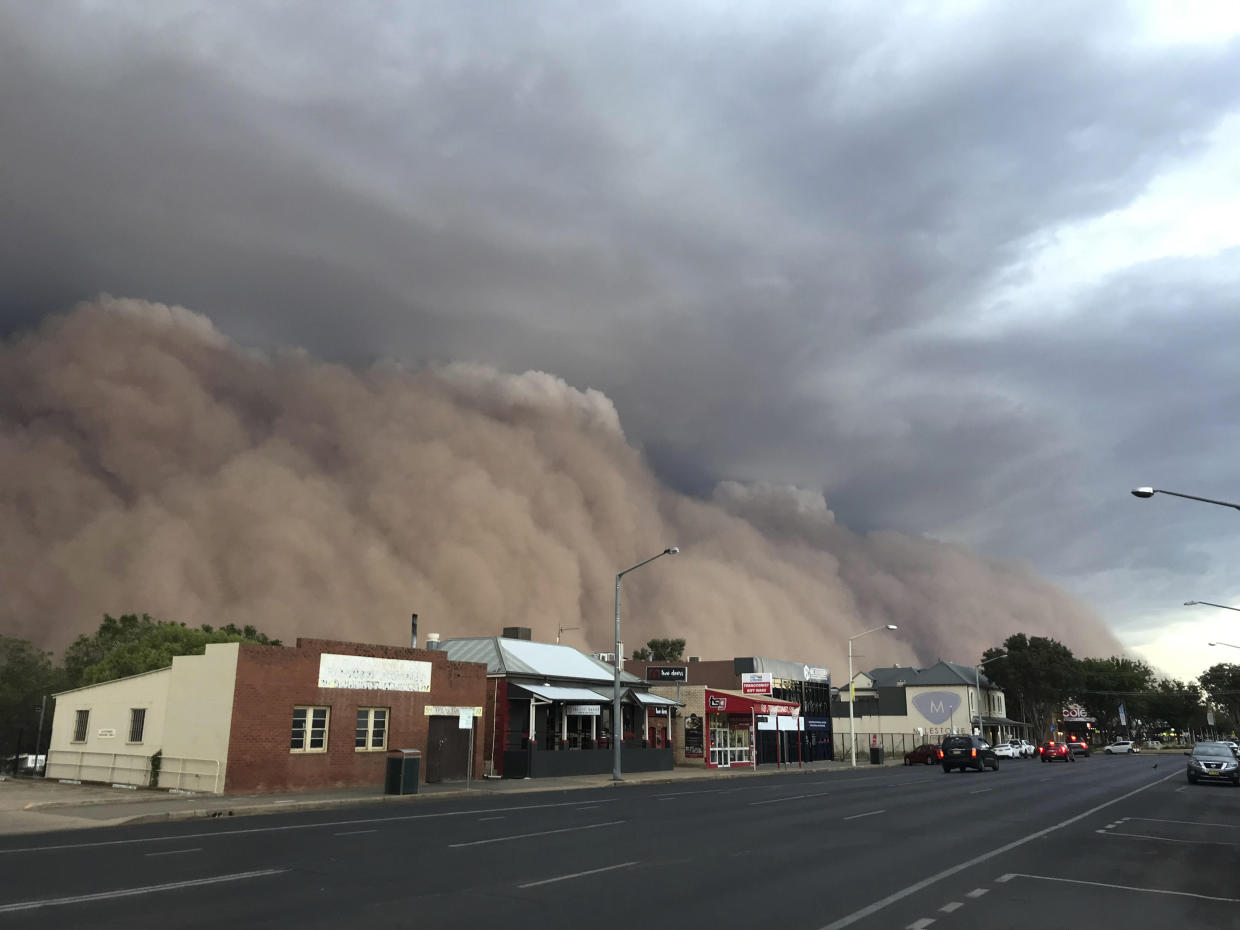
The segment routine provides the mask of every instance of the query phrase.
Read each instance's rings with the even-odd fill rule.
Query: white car
[[[1131,754],[1140,752],[1140,748],[1138,744],[1128,740],[1119,740],[1105,747],[1104,754]]]
[[[997,743],[992,747],[997,758],[1005,758],[1014,759],[1019,758],[1019,752],[1017,747],[1010,742],[1003,741]]]
[[[1038,752],[1035,746],[1027,740],[1022,739],[1020,740],[1021,750],[1021,755],[1026,758],[1031,758]]]

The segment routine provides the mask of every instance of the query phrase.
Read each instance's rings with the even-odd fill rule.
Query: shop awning
[[[730,713],[753,713],[757,715],[799,715],[801,705],[766,695],[746,694],[728,690],[707,688],[705,692],[707,713],[725,712]]]
[[[634,690],[631,693],[640,705],[647,706],[684,706],[682,702],[677,702],[676,700],[642,691]]]
[[[600,695],[592,690],[576,687],[563,687],[559,686],[522,684],[515,687],[530,693],[535,697],[551,702],[583,703],[596,704],[600,702]]]

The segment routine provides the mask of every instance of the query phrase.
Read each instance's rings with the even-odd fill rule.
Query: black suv
[[[980,737],[975,735],[955,735],[945,737],[942,743],[942,768],[945,773],[957,768],[963,771],[967,768],[973,768],[980,772],[987,766],[997,771],[999,766],[997,757],[992,747]]]

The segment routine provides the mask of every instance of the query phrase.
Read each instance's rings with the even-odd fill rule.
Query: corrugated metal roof
[[[892,687],[903,681],[906,686],[955,686],[963,684],[974,685],[976,680],[974,667],[941,660],[934,665],[924,669],[900,667],[876,668],[866,673],[874,682],[877,687]],[[982,672],[980,676],[980,683],[985,688],[997,688]]]
[[[439,647],[454,661],[486,662],[488,675],[496,675],[591,682],[614,681],[614,667],[570,646],[497,637],[475,637],[443,640]],[[622,671],[621,682],[627,684],[640,683],[641,679]]]
[[[600,703],[600,696],[593,691],[583,688],[574,688],[523,684],[518,687],[523,690],[549,701],[570,702],[593,704]]]

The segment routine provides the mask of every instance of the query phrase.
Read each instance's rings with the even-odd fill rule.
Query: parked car
[[[998,770],[998,758],[989,743],[975,735],[953,735],[945,737],[941,745],[942,755],[942,766],[945,773],[957,768],[963,771],[967,768],[973,768],[980,772],[987,767]]]
[[[922,744],[904,755],[904,765],[922,764],[932,765],[940,761],[942,757],[940,747],[933,744]]]
[[[1228,740],[1220,741],[1228,746],[1232,751],[1235,754],[1240,758],[1240,744],[1234,741]]]
[[[1026,758],[1031,758],[1037,754],[1037,746],[1024,739],[1020,739],[1021,749],[1021,754]]]
[[[1189,757],[1187,765],[1187,779],[1190,784],[1195,784],[1199,781],[1217,781],[1230,780],[1233,785],[1240,786],[1240,761],[1226,744],[1211,742],[1200,742],[1189,752],[1184,754]]]
[[[996,757],[1001,758],[1020,759],[1019,742],[1009,741],[1003,741],[995,744],[993,748]]]
[[[1067,742],[1074,755],[1088,757],[1090,754],[1089,745],[1081,739],[1069,737]]]
[[[1134,742],[1130,740],[1118,740],[1104,748],[1104,754],[1132,754],[1140,752],[1140,747]]]
[[[1037,749],[1042,762],[1063,761],[1076,762],[1075,754],[1066,742],[1048,741],[1041,744]]]

